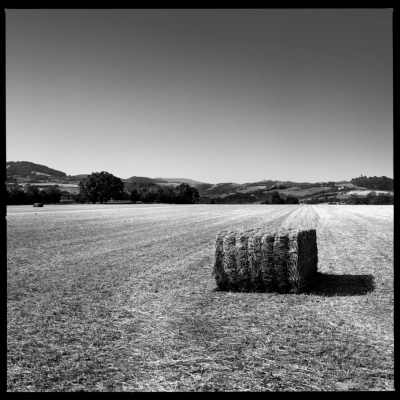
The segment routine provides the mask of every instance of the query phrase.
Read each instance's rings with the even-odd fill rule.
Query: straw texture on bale
[[[273,251],[274,257],[275,271],[277,291],[284,294],[287,290],[288,278],[288,265],[287,267],[289,241],[288,232],[284,231],[278,231],[275,236]]]
[[[248,242],[249,271],[250,275],[250,282],[252,290],[256,292],[263,292],[263,283],[261,273],[261,264],[262,260],[261,253],[261,235],[259,232],[255,232],[252,236],[249,237]]]
[[[237,282],[239,291],[248,291],[251,286],[250,279],[249,269],[248,248],[249,231],[244,231],[242,230],[237,232],[236,247],[236,260]]]
[[[228,232],[223,238],[223,247],[222,245],[224,255],[223,260],[223,269],[225,274],[227,278],[228,284],[229,289],[236,290],[238,285],[237,284],[237,277],[236,264],[235,266],[236,260],[236,250],[235,252],[236,237],[235,232]]]
[[[273,232],[267,232],[262,236],[261,245],[262,258],[261,271],[263,283],[264,290],[267,292],[273,292],[275,285],[275,275],[274,254],[273,252],[275,236]]]
[[[224,272],[223,262],[224,262],[223,239],[227,231],[223,231],[218,234],[216,241],[215,247],[214,268],[213,273],[216,280],[217,285],[220,289],[224,290],[228,289],[228,283],[229,281],[227,276]]]
[[[262,228],[232,231],[223,231],[218,234],[215,246],[215,259],[213,272],[218,288],[222,290],[261,292],[297,293],[308,289],[317,271],[318,256],[316,230],[282,229],[275,231]]]

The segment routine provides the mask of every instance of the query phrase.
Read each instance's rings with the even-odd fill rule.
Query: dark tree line
[[[94,203],[98,202],[103,203],[112,200],[130,200],[134,202],[140,201],[146,203],[164,203],[187,204],[193,204],[198,202],[199,197],[198,190],[184,183],[175,188],[171,187],[162,187],[154,183],[148,182],[140,182],[136,184],[128,183],[125,186],[121,179],[107,172],[104,171],[99,173],[93,173],[79,183],[80,191],[76,198],[77,202],[90,202]],[[125,188],[129,188],[127,192]]]
[[[6,188],[6,193],[5,193],[7,205],[23,205],[36,203],[53,204],[59,203],[61,196],[61,192],[59,188],[55,186],[50,186],[44,190],[39,190],[36,186],[32,186],[28,185],[26,192],[17,186]]]
[[[146,203],[154,203],[194,204],[199,202],[199,195],[198,190],[184,183],[176,187],[162,187],[156,184],[150,183],[143,186],[134,187],[129,191],[125,190],[124,183],[121,179],[107,172],[104,171],[99,173],[93,173],[81,181],[79,185],[80,190],[75,200],[80,203],[90,202],[94,203],[98,202],[102,203],[112,200],[123,200],[135,202],[140,201]],[[44,203],[58,203],[61,198],[61,193],[58,187],[54,186],[50,186],[44,190],[40,190],[35,186],[27,185],[25,192],[18,186],[6,188],[6,204],[11,205],[15,205],[32,204],[37,202]]]
[[[355,194],[350,195],[350,196],[347,201],[347,204],[354,205],[363,205],[361,204],[370,205],[393,205],[394,203],[394,195],[390,195],[385,193],[380,193],[376,194],[375,192],[370,192],[368,195],[364,196],[359,196]]]
[[[394,195],[390,195],[385,193],[380,193],[378,194],[372,191],[367,195],[361,195],[353,194],[349,196],[345,203],[351,205],[363,205],[361,204],[370,205],[390,205],[394,204]],[[308,204],[317,204],[331,202],[341,202],[344,201],[336,197],[320,197],[304,201]]]
[[[280,197],[279,193],[277,192],[273,194],[270,200],[266,200],[261,204],[299,204],[299,200],[295,197],[291,195],[286,196],[286,198],[284,198]]]
[[[152,185],[146,188],[139,189],[133,188],[130,194],[130,200],[133,202],[140,201],[146,203],[151,203],[156,202],[156,203],[179,204],[194,204],[199,202],[199,195],[198,190],[184,183],[174,188],[172,187],[162,187],[158,185]]]

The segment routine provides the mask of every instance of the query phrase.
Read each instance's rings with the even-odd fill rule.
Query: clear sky
[[[108,10],[6,9],[6,161],[30,161],[63,171],[70,175],[107,171],[121,178],[136,176],[176,178],[189,178],[208,183],[231,182],[241,183],[269,179],[313,182],[350,179],[361,175],[393,177],[393,80],[392,9],[284,9]]]

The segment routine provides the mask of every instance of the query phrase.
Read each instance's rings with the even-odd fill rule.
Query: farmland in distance
[[[25,206],[7,206],[7,391],[307,391],[394,390],[393,285],[393,206],[266,205],[85,205],[45,206],[41,209]],[[215,237],[219,230],[263,226],[313,228],[317,229],[319,282],[312,293],[295,295],[219,292],[211,275]]]

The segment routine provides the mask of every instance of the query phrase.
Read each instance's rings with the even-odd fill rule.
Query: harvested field
[[[7,391],[303,391],[394,390],[393,279],[393,206],[260,205],[47,205],[41,209],[28,206],[8,206],[7,212]],[[256,228],[267,225],[273,229],[284,228],[317,229],[318,267],[317,281],[310,294],[251,293],[218,291],[212,274],[216,236],[219,231]],[[241,268],[235,277],[237,285],[246,285],[259,266],[241,262]],[[231,263],[246,258],[246,239],[241,237],[242,252]],[[275,244],[267,240],[260,250],[270,254]],[[267,277],[263,284],[271,284]]]

